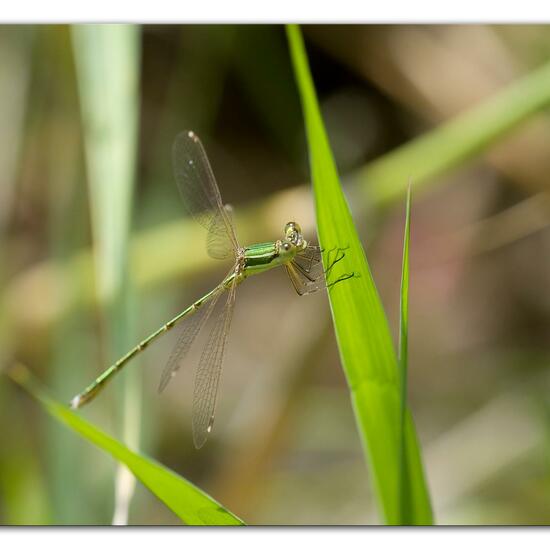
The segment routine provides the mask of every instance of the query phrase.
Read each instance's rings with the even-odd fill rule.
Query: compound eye
[[[283,250],[288,251],[290,250],[291,246],[292,245],[288,242],[283,242],[282,245]]]
[[[301,228],[299,224],[297,222],[291,221],[286,224],[284,229],[285,233],[293,232],[301,233]]]
[[[295,222],[288,222],[285,226],[284,230],[285,238],[289,241],[296,245],[298,245],[302,239],[301,232],[301,228],[299,224]]]

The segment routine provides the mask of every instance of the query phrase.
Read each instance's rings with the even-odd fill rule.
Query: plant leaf
[[[388,524],[402,524],[398,485],[399,469],[400,386],[397,360],[386,317],[347,203],[343,193],[320,112],[300,29],[293,24],[287,27],[291,55],[305,119],[320,244],[326,251],[338,247],[346,247],[345,256],[330,273],[333,281],[340,275],[354,273],[354,277],[331,287],[329,293],[331,308],[342,365],[350,388],[351,399],[381,514]],[[412,418],[407,411],[406,418],[407,445],[406,451],[413,523],[428,524],[432,522],[432,514]]]
[[[22,365],[16,365],[9,373],[10,377],[38,401],[50,415],[98,447],[110,454],[118,461],[126,465],[141,482],[184,522],[190,525],[244,525],[242,521],[201,490],[185,479],[152,459],[136,453],[114,438],[108,435],[61,404],[48,397],[33,379],[27,368]]]
[[[400,374],[400,431],[399,436],[400,440],[399,467],[399,494],[401,519],[402,523],[409,524],[413,522],[414,518],[409,490],[409,486],[406,451],[407,445],[406,439],[407,399],[408,342],[408,300],[409,278],[409,252],[410,230],[411,192],[411,184],[409,183],[407,194],[402,266],[402,272],[400,294],[400,320],[399,343],[399,353],[398,357]]]
[[[506,86],[490,97],[448,120],[428,132],[376,159],[358,171],[354,176],[354,181],[370,202],[380,207],[393,203],[405,194],[409,177],[413,174],[415,183],[415,193],[440,183],[436,179],[458,167],[462,167],[486,151],[494,144],[502,140],[519,126],[550,105],[550,63],[546,63]]]
[[[101,299],[101,320],[104,325],[109,363],[126,352],[135,340],[132,310],[135,300],[132,274],[128,267],[128,248],[136,165],[139,104],[140,27],[136,25],[120,25],[91,24],[72,26],[76,73],[82,114],[95,259],[95,267],[98,293]],[[125,377],[124,390],[120,415],[124,442],[132,446],[138,446],[140,436],[141,380],[139,371],[135,368]],[[115,479],[115,509],[113,523],[126,525],[135,482],[125,469],[119,467]]]

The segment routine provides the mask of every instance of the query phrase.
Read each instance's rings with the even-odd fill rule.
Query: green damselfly
[[[227,294],[225,303],[217,315],[197,367],[193,398],[192,426],[194,443],[197,448],[202,447],[212,429],[215,415],[216,399],[234,306],[237,286],[248,277],[281,266],[285,268],[298,295],[308,294],[352,276],[347,274],[341,276],[335,281],[326,286],[325,278],[330,270],[345,255],[341,249],[334,249],[335,256],[329,261],[327,271],[323,270],[321,248],[311,245],[303,238],[299,224],[295,222],[289,222],[285,225],[283,238],[273,242],[255,244],[242,248],[237,239],[230,208],[222,202],[220,192],[204,149],[198,137],[191,130],[178,134],[173,147],[173,163],[176,182],[184,203],[192,216],[207,229],[207,250],[210,256],[216,259],[233,259],[233,266],[221,283],[138,344],[106,370],[82,392],[71,399],[71,408],[76,409],[91,401],[124,366],[156,339],[184,319],[190,318],[184,325],[161,377],[159,391],[163,390],[177,371],[195,339],[212,314],[222,295]]]

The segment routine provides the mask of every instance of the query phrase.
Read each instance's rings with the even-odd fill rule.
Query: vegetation
[[[281,27],[212,27],[159,30],[122,25],[14,29],[0,38],[0,49],[28,71],[15,71],[9,62],[0,67],[0,81],[18,87],[21,113],[28,109],[29,124],[22,115],[5,120],[13,136],[22,135],[20,169],[7,182],[0,217],[3,292],[0,297],[0,366],[8,375],[0,386],[1,413],[6,430],[0,455],[1,523],[184,523],[196,525],[241,525],[247,523],[345,523],[349,523],[430,524],[441,517],[431,490],[429,464],[416,432],[429,415],[460,419],[443,408],[450,383],[438,385],[445,373],[435,354],[427,374],[417,373],[409,351],[420,316],[409,319],[409,296],[423,275],[417,273],[409,289],[410,257],[414,257],[417,208],[437,192],[448,188],[445,177],[467,169],[496,144],[515,137],[521,125],[550,105],[550,64],[536,64],[494,94],[420,131],[395,97],[391,119],[416,128],[411,136],[395,135],[391,146],[338,170],[339,127],[323,102],[328,81],[338,81],[339,68],[327,77],[319,69],[319,43],[337,56],[338,30],[287,26],[285,38]],[[229,382],[221,395],[222,422],[206,448],[193,456],[189,427],[189,387],[193,378],[182,372],[180,384],[161,400],[155,399],[155,375],[146,366],[165,362],[171,341],[147,351],[148,359],[129,368],[96,408],[76,414],[62,404],[142,335],[169,319],[175,306],[190,302],[215,268],[204,252],[204,233],[179,209],[170,173],[170,141],[183,127],[192,127],[213,150],[214,170],[226,198],[235,204],[241,242],[272,240],[289,217],[300,220],[309,236],[316,232],[324,252],[341,249],[346,253],[329,277],[354,275],[327,290],[332,324],[315,298],[284,297],[284,277],[267,279],[244,303],[224,375]],[[372,243],[392,214],[405,237],[390,253],[401,262],[401,292],[378,277]],[[534,343],[516,364],[531,365],[534,378],[525,379],[534,396],[547,358]],[[453,396],[457,411],[481,406],[465,389]],[[533,452],[537,433],[528,421],[516,430],[526,435],[524,453]],[[66,427],[115,459],[117,470],[90,446],[80,446]],[[400,296],[398,323],[383,301],[389,295]],[[365,84],[374,105],[387,105],[388,97]],[[532,487],[521,497],[531,504],[544,498]],[[333,471],[322,461],[330,452],[342,462]],[[59,59],[53,74],[44,74],[44,58]],[[299,510],[290,506],[294,490],[306,495]],[[263,306],[270,311],[265,328],[254,321]],[[417,415],[417,403],[434,399],[430,412]],[[449,236],[443,248],[456,255],[456,243]],[[319,477],[328,483],[318,497],[315,488]],[[345,120],[347,134],[354,136],[354,121]],[[348,388],[337,379],[340,362]],[[8,174],[6,159],[0,156],[0,172]],[[134,486],[133,475],[154,497]],[[299,164],[309,151],[309,171]],[[239,166],[250,166],[252,176],[243,176]],[[343,66],[353,66],[354,58],[350,51]],[[452,316],[440,324],[452,331]],[[369,510],[371,493],[379,515]],[[46,415],[38,414],[31,403],[39,403]],[[410,385],[420,375],[425,387]],[[275,472],[278,463],[296,465]],[[162,55],[169,44],[173,59]],[[338,354],[329,337],[335,333]],[[268,163],[266,151],[277,151]],[[311,177],[311,188],[299,182]],[[163,89],[155,83],[166,76]],[[445,432],[439,424],[431,432]]]

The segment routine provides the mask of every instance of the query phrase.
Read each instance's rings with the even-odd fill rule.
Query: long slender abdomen
[[[77,409],[89,402],[93,400],[103,387],[134,357],[160,336],[171,329],[182,320],[196,312],[205,302],[209,301],[217,289],[215,289],[198,300],[152,334],[143,340],[117,361],[106,370],[91,384],[86,389],[71,400],[70,405],[71,409]]]

